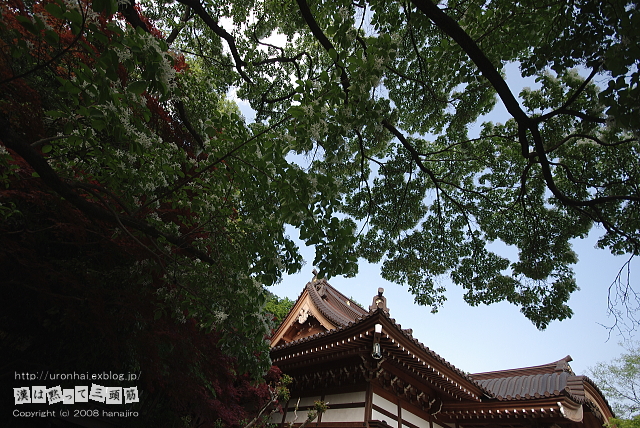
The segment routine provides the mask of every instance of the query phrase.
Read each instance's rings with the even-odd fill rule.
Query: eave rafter
[[[557,404],[551,404],[547,406],[539,405],[535,407],[527,407],[523,406],[510,408],[490,408],[485,404],[482,408],[474,409],[468,406],[464,409],[459,409],[443,408],[441,412],[442,416],[448,416],[454,419],[488,419],[518,417],[562,417],[561,412]]]
[[[480,401],[480,396],[481,390],[476,386],[469,382],[464,384],[458,381],[460,378],[451,373],[440,365],[428,358],[421,357],[394,338],[385,333],[381,341],[382,349],[385,356],[396,365],[421,378],[436,388],[444,391],[457,400],[467,400]]]
[[[404,371],[435,390],[443,392],[448,396],[456,400],[465,400],[480,401],[485,391],[479,386],[457,371],[454,367],[440,361],[432,355],[430,351],[414,339],[383,312],[379,311],[349,326],[307,338],[283,347],[277,347],[272,350],[272,359],[283,371],[299,369],[359,354],[370,358],[375,324],[382,324],[381,346],[384,357],[388,362],[388,369]]]
[[[548,422],[558,423],[563,422],[575,422],[582,419],[581,405],[563,396],[555,396],[529,403],[525,401],[498,401],[478,403],[445,403],[439,415],[440,419],[446,422],[460,422],[465,421],[469,424],[474,425],[490,424],[494,421],[536,419],[544,419]]]
[[[331,360],[338,359],[347,354],[357,354],[372,341],[373,326],[370,331],[361,332],[354,334],[325,336],[321,339],[315,341],[310,345],[310,340],[302,340],[294,346],[289,346],[283,349],[276,349],[272,351],[272,361],[284,371],[288,368],[310,366],[320,362]]]
[[[448,410],[442,410],[438,416],[440,420],[448,422],[459,421],[475,422],[478,423],[484,422],[489,423],[496,420],[517,419],[525,419],[538,418],[553,419],[555,422],[565,420],[560,410],[556,407],[539,407],[537,408],[521,408],[507,409],[485,410],[460,410],[456,411]]]

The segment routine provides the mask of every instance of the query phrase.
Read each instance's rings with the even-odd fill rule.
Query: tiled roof
[[[272,348],[271,351],[273,353],[284,349],[293,347],[302,343],[311,341],[340,332],[344,330],[354,324],[358,324],[364,321],[368,317],[362,317],[357,320],[353,322],[349,322],[334,329],[314,334],[310,336],[300,338],[293,341],[278,345]]]
[[[547,364],[536,366],[504,370],[488,372],[475,373],[470,376],[477,380],[483,380],[495,378],[503,378],[519,376],[535,375],[566,371],[572,374],[574,373],[568,363],[572,361],[572,357],[568,355],[560,360]]]
[[[309,299],[316,309],[316,315],[326,318],[325,324],[334,324],[327,330],[274,346],[271,351],[274,364],[302,373],[309,367],[352,355],[363,346],[370,346],[375,324],[383,324],[380,342],[389,368],[398,367],[411,372],[415,376],[449,394],[451,399],[441,406],[441,415],[454,421],[477,412],[487,417],[532,416],[560,415],[573,421],[583,418],[582,406],[601,423],[612,413],[609,405],[596,385],[586,376],[576,376],[569,365],[572,358],[568,356],[552,363],[536,366],[472,374],[466,374],[414,338],[410,329],[403,329],[389,314],[385,304],[376,306],[376,299],[368,312],[328,284],[326,280],[313,279],[304,289],[298,300]],[[383,387],[388,387],[384,383],[388,377],[380,377]],[[476,406],[470,414],[471,405]],[[383,290],[378,291],[381,298]]]
[[[352,325],[360,323],[377,314],[381,314],[390,321],[400,334],[416,345],[429,356],[457,374],[474,384],[479,385],[476,381],[423,344],[412,335],[412,329],[405,329],[388,315],[388,310],[379,309],[373,312],[369,312],[331,286],[325,279],[315,279],[307,284],[301,295],[307,291],[317,309],[337,326],[336,328],[276,346],[272,349],[272,353],[304,343],[337,333]]]
[[[557,396],[570,391],[568,384],[569,378],[576,378],[565,371],[561,373],[552,373],[522,376],[518,376],[499,378],[494,378],[483,380],[477,380],[478,383],[491,392],[492,395],[499,400],[513,400],[530,399],[544,397]]]
[[[368,311],[362,308],[355,302],[345,296],[333,287],[324,279],[315,280],[306,284],[306,289],[314,304],[320,312],[338,327],[342,327],[354,322],[358,319],[368,314]]]
[[[592,383],[586,376],[576,376],[568,364],[573,359],[569,356],[555,362],[543,365],[491,372],[471,374],[470,377],[490,392],[493,397],[499,400],[523,400],[564,395],[570,397],[579,404],[585,401],[584,381]]]
[[[277,346],[272,348],[272,352],[278,351],[295,346],[299,344],[325,337],[342,331],[346,328],[355,324],[359,324],[365,321],[371,316],[380,313],[392,323],[398,332],[415,344],[433,358],[458,374],[466,378],[469,378],[465,373],[450,363],[412,336],[411,329],[402,329],[401,325],[396,323],[395,319],[388,317],[390,316],[381,310],[371,313],[364,311],[363,315],[351,321],[346,322],[335,329],[319,333]]]

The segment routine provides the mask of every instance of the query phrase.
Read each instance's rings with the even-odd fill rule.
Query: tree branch
[[[606,119],[602,118],[597,118],[578,111],[567,109],[571,104],[576,101],[578,97],[584,90],[601,68],[599,63],[597,66],[593,68],[589,76],[584,80],[580,86],[567,100],[562,106],[554,111],[536,118],[534,121],[538,123],[560,114],[567,114],[575,116],[588,121],[599,123],[606,123]]]
[[[235,43],[235,39],[228,32],[218,25],[216,21],[205,9],[199,0],[177,0],[181,3],[192,8],[192,9],[214,33],[226,41],[228,45],[235,62],[235,68],[243,79],[248,83],[253,84],[252,80],[248,76],[243,69],[246,65],[246,63],[240,56]]]
[[[46,159],[29,144],[23,142],[24,138],[15,132],[4,115],[0,115],[0,139],[6,147],[14,151],[26,161],[38,174],[45,184],[89,217],[116,225],[127,226],[155,239],[164,238],[170,243],[178,247],[183,247],[186,252],[206,263],[215,264],[214,260],[204,252],[189,245],[185,246],[184,239],[161,231],[144,221],[127,215],[116,214],[89,201],[76,193],[70,185],[64,182],[48,163]]]
[[[191,19],[191,7],[186,5],[183,15],[181,16],[179,24],[175,27],[173,29],[169,35],[166,40],[167,44],[171,45],[175,40],[188,21]]]
[[[203,168],[192,175],[181,180],[173,186],[149,201],[142,206],[141,209],[154,203],[170,195],[202,175],[213,168],[257,138],[274,129],[290,119],[289,117],[285,117],[275,124],[246,140],[227,152],[227,153],[215,159]]]
[[[86,22],[86,16],[81,7],[83,19],[80,29],[78,33],[66,48],[48,60],[43,63],[38,65],[33,68],[22,73],[21,74],[12,76],[0,82],[0,86],[4,84],[8,83],[14,80],[25,77],[28,75],[46,67],[56,61],[71,50],[71,48],[75,46],[81,38],[83,36]]]
[[[303,18],[314,36],[328,53],[331,49],[337,53],[337,51],[334,46],[321,29],[315,19],[306,1],[304,0],[296,0]],[[348,104],[350,82],[344,66],[340,64],[338,60],[334,60],[334,64],[341,70],[341,82],[345,96],[345,104]]]
[[[188,116],[185,109],[184,104],[181,99],[174,101],[174,105],[183,124],[194,138],[202,150],[205,150],[204,141],[192,125],[188,118]]]
[[[492,85],[503,102],[507,110],[519,124],[524,125],[528,123],[529,119],[522,109],[505,81],[498,71],[472,38],[460,27],[461,26],[430,0],[411,0],[413,4],[446,34],[450,36],[466,53]]]
[[[518,131],[521,148],[524,157],[538,156],[545,182],[554,196],[567,206],[576,207],[592,207],[609,202],[630,201],[640,201],[640,196],[624,195],[607,196],[583,201],[570,198],[558,189],[553,176],[540,133],[537,127],[537,121],[530,118],[526,115],[503,78],[480,48],[462,28],[457,23],[435,4],[429,0],[411,0],[413,4],[446,34],[450,36],[465,52],[495,89],[508,111],[518,124]],[[535,153],[529,153],[529,146],[527,136],[527,130],[531,133],[535,149]],[[595,67],[590,76],[580,88],[584,87],[597,71]],[[579,94],[578,90],[565,104],[572,102]]]

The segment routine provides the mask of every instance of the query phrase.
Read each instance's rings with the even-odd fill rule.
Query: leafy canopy
[[[273,315],[274,319],[274,327],[276,327],[284,320],[291,309],[295,302],[286,297],[280,298],[275,295],[271,295],[267,301],[265,305],[265,311]]]
[[[170,3],[144,2],[144,10],[175,37],[171,46],[201,61],[206,70],[215,70],[256,112],[259,125],[278,126],[288,151],[308,155],[310,182],[319,186],[317,198],[300,197],[314,221],[298,210],[301,206],[287,201],[279,207],[284,221],[299,228],[301,239],[318,251],[314,262],[329,274],[354,274],[356,257],[381,264],[384,278],[408,285],[417,302],[436,309],[445,299],[445,289],[439,285],[439,276],[447,275],[466,290],[465,300],[472,305],[507,300],[518,306],[539,328],[572,315],[566,303],[577,287],[571,267],[577,260],[570,240],[585,237],[595,225],[604,231],[597,244],[615,254],[638,255],[639,222],[638,113],[638,12],[636,2],[449,1],[438,5],[428,0],[398,1],[284,1],[200,2],[183,0]],[[540,87],[515,93],[504,78],[505,65],[517,62],[523,77],[534,76]],[[510,116],[504,123],[483,123],[477,136],[467,130],[495,107],[499,99]],[[491,251],[487,244],[498,240],[518,249],[518,260],[510,260]],[[352,219],[359,227],[339,228]]]
[[[46,185],[90,217],[109,222],[121,233],[130,234],[148,249],[149,274],[180,288],[171,310],[161,309],[158,315],[186,311],[222,333],[222,346],[257,371],[267,369],[263,286],[301,268],[301,256],[283,226],[295,226],[306,245],[316,245],[315,265],[328,275],[354,275],[359,257],[381,263],[384,278],[408,285],[417,302],[436,310],[446,297],[438,278],[446,274],[466,290],[465,298],[471,305],[509,300],[540,328],[572,314],[566,303],[577,287],[571,267],[577,260],[569,242],[598,226],[604,228],[598,244],[616,254],[638,255],[640,234],[638,74],[639,15],[634,1],[452,1],[438,5],[428,0],[398,1],[194,1],[119,3],[114,0],[85,2],[44,1],[5,5],[2,17],[2,113],[0,117],[3,175],[11,174],[14,157],[23,158]],[[535,76],[541,87],[515,94],[504,79],[504,66],[518,62],[522,76]],[[477,136],[467,131],[501,100],[511,117],[503,123],[483,123]],[[256,122],[248,125],[224,97],[231,88],[256,111]],[[498,255],[486,245],[497,240],[519,249],[517,261]],[[21,25],[7,25],[8,10]],[[262,355],[262,365],[250,365],[255,355]],[[306,156],[304,169],[293,154]]]

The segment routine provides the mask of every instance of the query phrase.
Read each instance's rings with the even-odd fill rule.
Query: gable
[[[291,342],[336,328],[336,325],[323,315],[314,304],[306,289],[296,302],[285,319],[281,324],[272,337],[271,342],[272,347],[285,344]]]
[[[278,346],[338,328],[346,326],[369,313],[352,300],[348,298],[334,288],[324,279],[315,278],[308,283],[285,319],[274,333],[271,339],[271,348]]]

